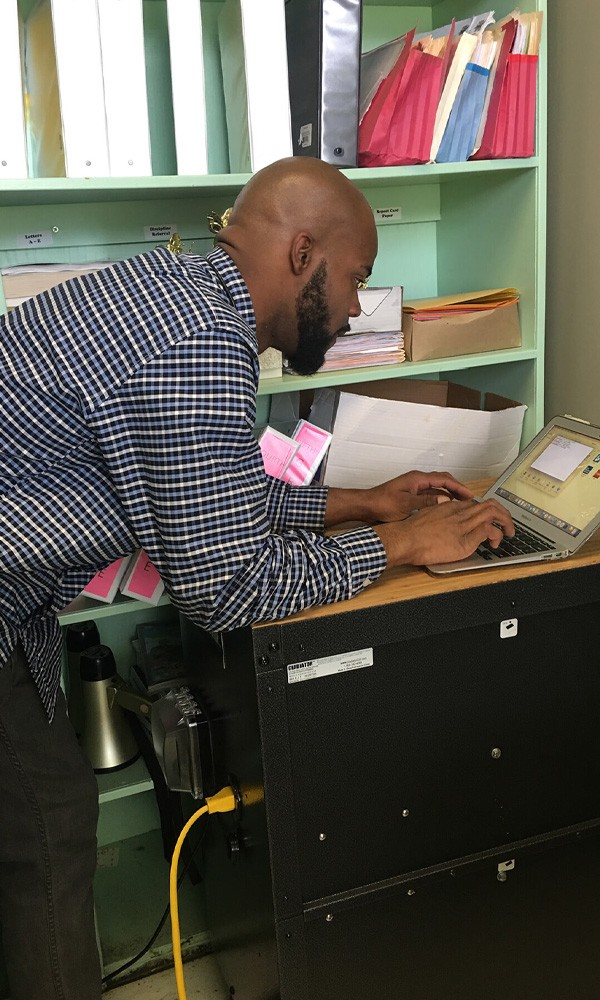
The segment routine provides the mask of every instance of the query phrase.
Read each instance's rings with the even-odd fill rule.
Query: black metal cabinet
[[[223,654],[201,670],[198,685],[214,706],[213,737],[217,784],[238,781],[244,803],[238,817],[225,816],[211,830],[205,868],[208,917],[226,978],[240,1000],[340,1000],[382,996],[414,1000],[595,1000],[598,994],[600,915],[600,660],[596,632],[600,602],[600,569],[589,566],[492,584],[485,580],[466,589],[348,611],[342,604],[317,617],[303,617],[223,636]],[[193,653],[197,631],[184,623],[185,642]]]

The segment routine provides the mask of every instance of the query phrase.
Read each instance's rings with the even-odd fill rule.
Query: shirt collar
[[[256,320],[252,301],[244,279],[230,256],[219,246],[206,255],[206,259],[209,264],[210,269],[214,271],[227,296],[236,310],[249,327],[256,332]]]

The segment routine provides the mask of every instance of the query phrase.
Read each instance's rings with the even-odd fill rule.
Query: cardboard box
[[[347,386],[343,391],[327,389],[317,391],[310,420],[326,428],[329,421],[332,435],[323,481],[327,486],[369,488],[410,470],[450,472],[463,482],[499,475],[519,453],[525,404],[488,393],[483,399],[477,390],[446,381],[391,379]]]
[[[420,361],[517,347],[521,346],[521,334],[517,300],[518,294],[515,289],[498,289],[408,302],[403,307],[404,344],[407,360]],[[484,308],[489,303],[491,308]]]

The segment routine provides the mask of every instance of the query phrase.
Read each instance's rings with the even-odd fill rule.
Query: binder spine
[[[360,57],[362,26],[362,0],[288,0],[285,7],[293,154],[314,156],[341,167],[356,166],[359,105]]]
[[[340,166],[357,166],[357,135],[358,131],[361,40],[362,33],[361,0],[323,0],[321,95],[321,141],[320,158]]]

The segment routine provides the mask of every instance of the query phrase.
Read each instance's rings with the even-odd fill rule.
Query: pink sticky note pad
[[[126,556],[118,559],[105,568],[99,571],[90,581],[82,591],[84,595],[106,603],[112,603],[129,564],[131,556]]]
[[[265,471],[274,478],[282,479],[284,473],[299,447],[292,439],[271,427],[267,426],[262,433],[259,439],[259,444],[262,454]]]
[[[309,485],[326,453],[332,438],[331,434],[305,420],[300,420],[294,430],[293,439],[298,444],[298,449],[288,465],[282,478],[287,482],[294,485]]]
[[[164,590],[164,584],[158,572],[144,550],[139,550],[132,559],[130,566],[120,586],[121,592],[125,595],[153,605],[157,604]]]

